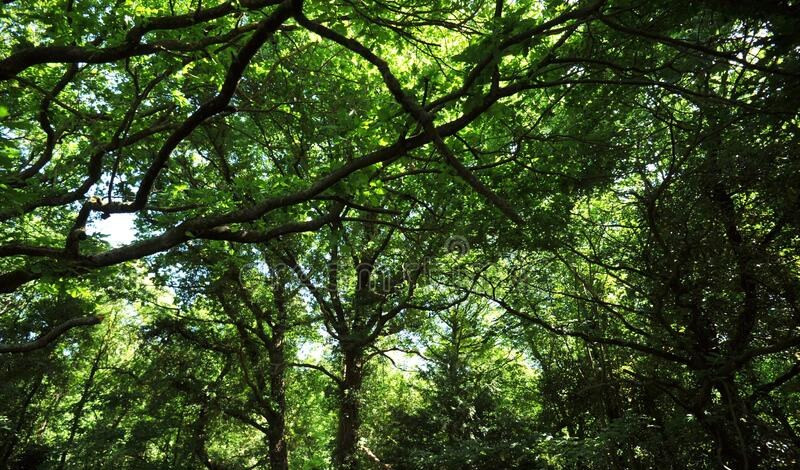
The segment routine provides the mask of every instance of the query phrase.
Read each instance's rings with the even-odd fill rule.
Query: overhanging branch
[[[0,353],[21,353],[28,352],[43,348],[51,344],[63,334],[70,329],[79,326],[88,326],[98,324],[103,320],[102,316],[89,316],[74,318],[66,321],[58,325],[46,333],[43,334],[33,341],[25,343],[11,344],[0,344]]]

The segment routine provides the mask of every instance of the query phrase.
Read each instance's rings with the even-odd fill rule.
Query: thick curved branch
[[[25,203],[19,206],[10,206],[0,210],[0,222],[11,219],[30,212],[41,207],[52,207],[65,205],[79,200],[99,181],[102,175],[103,160],[106,154],[112,151],[130,146],[142,140],[173,128],[172,124],[157,121],[153,126],[130,135],[126,138],[112,141],[100,146],[89,158],[87,175],[83,182],[74,190],[62,193],[55,190],[50,194]]]
[[[46,347],[52,343],[64,333],[70,329],[79,326],[86,326],[98,324],[103,320],[102,316],[88,316],[70,319],[58,325],[46,333],[43,334],[33,341],[27,343],[9,344],[0,344],[0,353],[22,353],[32,351]]]
[[[351,161],[322,177],[305,188],[290,194],[266,199],[244,208],[218,215],[190,219],[156,237],[81,258],[79,263],[72,259],[63,260],[65,264],[55,267],[55,271],[64,276],[76,276],[89,270],[118,264],[168,250],[193,238],[190,234],[230,224],[250,222],[262,217],[269,212],[309,201],[357,171],[379,163],[392,161],[410,151],[430,143],[430,137],[423,133],[407,138],[401,138],[394,144],[377,150]],[[500,99],[524,90],[526,86],[510,86],[491,91],[480,103],[461,116],[438,127],[439,135],[450,136],[466,127]],[[42,274],[34,272],[27,268],[19,268],[0,275],[0,293],[9,293],[27,283],[40,278]],[[69,257],[65,254],[46,255],[49,247],[27,247],[12,245],[19,255],[28,250],[36,251],[39,256],[45,256],[55,259]],[[9,251],[9,247],[0,247],[0,253]]]
[[[263,243],[289,234],[314,231],[326,225],[339,219],[339,215],[342,209],[342,205],[337,203],[333,209],[328,213],[318,218],[302,222],[296,222],[288,223],[270,230],[264,231],[245,230],[237,231],[232,231],[228,226],[216,227],[206,231],[202,231],[197,234],[197,238],[213,240],[224,240],[245,243]]]
[[[753,402],[766,396],[773,391],[782,386],[800,374],[800,362],[795,364],[785,372],[770,382],[761,385],[757,387],[751,396],[750,400]]]
[[[21,72],[32,66],[49,63],[108,63],[131,57],[156,53],[163,50],[191,51],[201,49],[209,45],[228,40],[230,34],[208,37],[194,43],[186,43],[171,40],[142,44],[141,40],[146,33],[157,30],[173,30],[192,26],[222,17],[236,10],[238,3],[248,9],[256,9],[281,3],[279,0],[246,0],[238,2],[228,1],[218,6],[188,14],[171,16],[150,18],[143,23],[132,28],[126,35],[126,42],[120,45],[104,48],[98,48],[74,46],[46,46],[25,48],[0,61],[0,81],[11,79]]]

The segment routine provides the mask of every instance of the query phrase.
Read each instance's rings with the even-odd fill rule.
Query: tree
[[[423,352],[418,353],[426,362],[420,372],[422,405],[418,408],[410,410],[401,403],[395,403],[392,412],[390,433],[381,439],[386,461],[394,468],[495,468],[528,468],[537,465],[536,456],[531,450],[537,435],[528,433],[525,428],[537,417],[534,409],[525,409],[533,397],[533,376],[528,368],[517,363],[524,357],[512,348],[503,336],[506,329],[500,316],[494,318],[486,303],[476,303],[457,306],[434,313],[424,337]]]
[[[308,260],[316,268],[310,273],[302,266],[293,252],[284,251],[283,259],[309,291],[322,317],[326,331],[333,339],[341,359],[340,374],[334,374],[323,368],[318,368],[337,383],[339,404],[338,425],[334,447],[334,461],[339,468],[358,468],[357,456],[359,437],[362,386],[367,362],[374,354],[369,349],[376,349],[379,338],[395,333],[401,329],[399,321],[417,307],[415,293],[427,250],[420,244],[407,239],[412,248],[399,256],[410,255],[410,259],[398,258],[397,246],[398,231],[394,226],[383,229],[374,218],[363,223],[337,224],[332,227],[327,240],[321,242],[318,249],[328,251],[326,259]]]

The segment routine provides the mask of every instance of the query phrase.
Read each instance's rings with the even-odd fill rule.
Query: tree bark
[[[724,405],[727,409],[726,418],[723,423],[724,429],[720,429],[720,445],[723,450],[723,457],[731,468],[744,470],[760,468],[760,459],[755,444],[753,425],[755,417],[751,415],[741,396],[738,387],[733,378],[725,378],[717,387]]]
[[[702,401],[693,409],[692,413],[716,445],[715,457],[718,467],[733,470],[749,470],[760,468],[759,463],[760,458],[754,446],[754,431],[750,423],[754,417],[748,413],[739,395],[738,388],[731,376],[717,380],[714,384],[704,384],[700,387],[705,391]],[[721,405],[712,408],[708,405],[712,403],[711,392],[714,388],[720,393]]]
[[[30,406],[35,396],[43,384],[45,375],[42,373],[35,379],[31,388],[20,407],[19,416],[15,425],[13,434],[10,435],[9,440],[5,443],[0,460],[0,469],[8,468],[8,464],[21,435],[23,428],[27,422],[27,414]]]
[[[344,470],[354,470],[358,468],[357,454],[360,424],[359,407],[359,396],[363,382],[364,353],[361,347],[344,346],[343,351],[343,379],[340,385],[340,397],[338,423],[334,454],[335,467]]]
[[[273,418],[269,424],[269,433],[268,438],[270,469],[275,470],[288,470],[288,455],[285,437],[285,414],[286,410],[285,377],[286,362],[284,355],[284,334],[280,328],[276,328],[273,333],[273,347],[269,349],[270,365],[270,397],[274,407]]]
[[[79,429],[81,420],[85,409],[86,404],[90,398],[95,377],[100,365],[100,362],[105,351],[106,343],[104,338],[94,359],[88,376],[84,384],[81,396],[79,400],[75,405],[73,418],[70,427],[68,439],[63,449],[59,459],[58,469],[63,470],[69,453],[72,449],[74,439]]]

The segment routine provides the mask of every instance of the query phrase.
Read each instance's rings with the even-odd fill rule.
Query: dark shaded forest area
[[[712,0],[3,0],[0,4],[0,470],[5,469],[365,469],[712,469],[800,469],[800,2]]]

